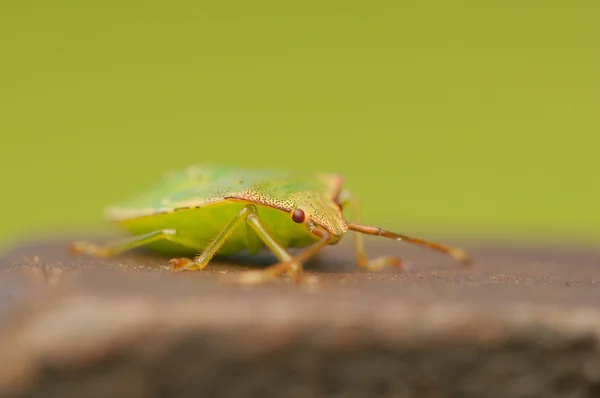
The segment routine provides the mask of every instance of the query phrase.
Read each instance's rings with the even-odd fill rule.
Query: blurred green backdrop
[[[396,226],[403,232],[427,231],[427,237],[443,234],[499,235],[594,242],[600,238],[600,191],[597,186],[600,115],[600,6],[598,1],[337,1],[172,1],[100,1],[36,1],[4,2],[0,7],[0,146],[1,194],[0,246],[36,233],[65,233],[70,229],[102,224],[101,209],[146,187],[164,170],[206,161],[252,167],[340,171],[362,200],[365,221]]]

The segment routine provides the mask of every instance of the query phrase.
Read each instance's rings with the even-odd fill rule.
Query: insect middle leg
[[[71,244],[71,252],[75,254],[82,253],[98,257],[110,257],[132,249],[152,243],[161,240],[167,240],[193,249],[197,245],[177,235],[176,229],[162,229],[138,236],[123,239],[103,245],[98,245],[90,242],[82,241],[75,242]]]

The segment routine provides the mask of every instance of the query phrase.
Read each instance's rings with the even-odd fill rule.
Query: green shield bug
[[[241,283],[254,283],[266,281],[285,274],[297,281],[303,277],[302,263],[312,257],[324,246],[337,244],[349,230],[355,231],[355,249],[358,266],[370,270],[377,270],[387,266],[402,267],[399,257],[386,256],[368,260],[364,247],[363,234],[374,235],[423,246],[442,252],[465,264],[469,262],[468,256],[462,250],[395,233],[376,227],[361,224],[358,201],[349,191],[342,188],[343,177],[339,174],[319,173],[297,173],[255,170],[242,170],[224,166],[192,165],[183,170],[169,173],[164,178],[142,195],[129,202],[107,209],[107,217],[128,231],[133,237],[104,245],[97,245],[90,242],[73,242],[72,253],[84,253],[95,256],[110,256],[141,246],[146,246],[155,251],[175,257],[170,262],[172,270],[202,270],[216,254],[231,254],[244,250],[254,254],[266,245],[280,261],[262,270],[242,273]],[[295,257],[291,256],[285,248],[306,248]],[[352,222],[347,221],[342,211],[348,209],[353,217]]]

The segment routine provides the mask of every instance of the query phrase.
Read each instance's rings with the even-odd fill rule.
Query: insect
[[[427,247],[449,255],[460,262],[469,263],[469,256],[462,250],[391,232],[378,227],[360,224],[359,203],[349,190],[343,189],[343,176],[330,173],[306,173],[254,170],[242,170],[226,166],[206,165],[193,165],[182,170],[168,173],[159,182],[137,198],[107,209],[107,217],[130,233],[131,237],[103,245],[83,241],[73,242],[71,252],[103,257],[112,256],[137,247],[145,246],[154,251],[175,257],[169,261],[172,270],[203,270],[216,254],[226,255],[245,250],[250,253],[256,253],[266,245],[280,261],[260,271],[250,271],[241,274],[240,283],[259,283],[285,275],[299,282],[304,276],[302,264],[325,246],[337,244],[348,231],[356,231],[354,243],[358,267],[370,270],[378,270],[386,266],[402,267],[402,261],[396,256],[386,256],[368,260],[362,234],[375,235]],[[305,248],[294,258],[285,248]],[[352,222],[347,221],[342,210],[351,212]]]

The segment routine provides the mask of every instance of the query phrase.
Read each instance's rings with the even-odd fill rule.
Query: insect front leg
[[[293,258],[282,249],[287,255],[278,255],[281,262],[271,266],[262,271],[254,271],[246,272],[238,276],[227,278],[226,282],[231,282],[245,284],[255,284],[264,282],[277,277],[285,273],[292,276],[296,281],[300,282],[311,281],[304,277],[301,264],[312,257],[331,241],[331,235],[327,231],[320,227],[312,225],[311,232],[320,238],[318,242],[301,252],[297,257]],[[254,224],[258,235],[262,237],[264,231],[266,239],[272,239],[264,230],[258,218],[253,220],[251,218],[250,223]],[[264,242],[268,245],[270,243]]]
[[[368,258],[366,253],[363,235],[359,233],[354,233],[354,242],[357,264],[362,268],[366,268],[370,270],[376,271],[388,266],[403,268],[401,259],[396,256],[383,256],[370,260]],[[361,216],[359,203],[355,196],[348,190],[343,190],[339,195],[338,202],[344,210],[348,206],[352,214],[353,221],[360,223]]]
[[[73,242],[71,245],[71,253],[76,254],[82,253],[98,257],[110,257],[132,249],[152,243],[161,240],[167,240],[187,247],[194,248],[194,244],[177,235],[176,229],[163,229],[141,235],[123,239],[102,245],[98,245],[90,242],[83,241]]]

